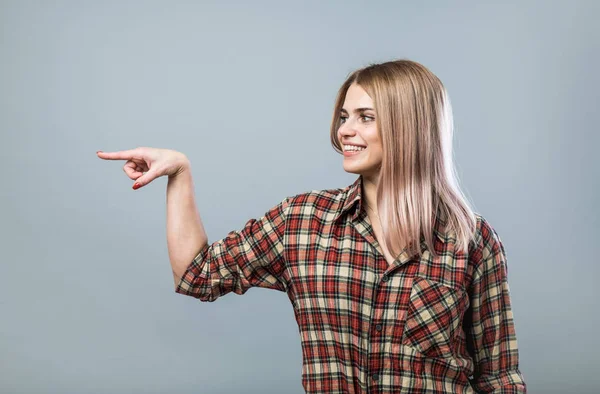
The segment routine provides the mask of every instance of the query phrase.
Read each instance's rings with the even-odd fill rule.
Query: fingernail
[[[96,152],[97,154],[101,152],[102,152],[104,151],[100,151],[100,150]]]
[[[133,185],[133,189],[136,190],[142,186],[138,183],[136,183]]]

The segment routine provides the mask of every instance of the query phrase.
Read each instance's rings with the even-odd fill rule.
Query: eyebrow
[[[366,111],[370,110],[374,111],[374,109],[372,108],[366,107],[362,107],[360,108],[356,108],[354,111],[354,113],[357,113]],[[343,108],[342,107],[341,112],[347,113],[347,111]]]

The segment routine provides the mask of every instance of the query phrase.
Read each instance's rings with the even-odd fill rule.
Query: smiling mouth
[[[347,150],[343,151],[343,155],[346,156],[352,156],[357,155],[363,152],[364,150],[364,149],[362,150]]]
[[[351,149],[346,149],[345,146],[342,150],[345,152],[351,152],[367,150],[365,146],[353,146],[353,148]]]

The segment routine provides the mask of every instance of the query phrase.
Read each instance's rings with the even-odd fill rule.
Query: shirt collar
[[[353,211],[352,220],[355,220],[362,208],[362,175],[360,175],[353,183],[344,189],[340,195],[341,198],[340,205],[334,217],[333,221],[336,222],[349,210],[356,204],[358,204],[358,208]]]
[[[362,209],[362,205],[363,201],[362,196],[362,175],[360,175],[352,184],[345,188],[341,194],[340,208],[338,208],[333,221],[336,222],[348,211],[352,212],[351,220],[353,221],[357,219]],[[445,228],[447,223],[447,216],[446,212],[438,207],[436,214],[433,230],[437,237],[442,241],[447,241]],[[350,209],[355,205],[357,205],[353,211]]]

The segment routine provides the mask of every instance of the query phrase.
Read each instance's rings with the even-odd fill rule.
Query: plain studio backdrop
[[[231,293],[210,304],[174,292],[166,242],[166,177],[134,192],[120,162],[97,159],[96,150],[113,151],[145,146],[174,149],[185,153],[191,161],[198,207],[211,243],[260,216],[284,197],[312,190],[345,187],[357,178],[343,170],[341,157],[330,146],[329,129],[335,93],[349,72],[370,63],[405,57],[422,63],[439,76],[449,91],[455,114],[455,154],[462,185],[477,211],[489,220],[505,244],[521,365],[530,393],[594,393],[600,389],[598,282],[599,197],[598,120],[600,55],[597,1],[512,1],[508,2],[282,1],[0,1],[0,123],[1,137],[0,393],[302,393],[300,339],[291,304],[285,293],[255,288],[240,296]]]

